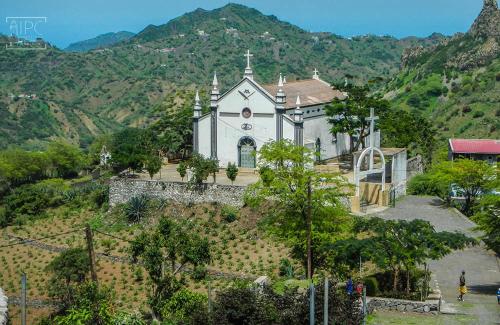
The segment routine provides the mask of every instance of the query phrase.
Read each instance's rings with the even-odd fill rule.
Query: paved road
[[[429,266],[434,276],[431,285],[437,286],[441,290],[444,300],[452,305],[459,312],[475,315],[478,320],[477,324],[500,324],[500,307],[496,300],[496,291],[500,286],[500,261],[493,253],[482,246],[468,248],[462,251],[456,251],[437,261],[430,261]],[[433,197],[426,197],[408,196],[396,202],[396,207],[375,214],[383,219],[403,219],[407,220],[418,219],[426,220],[432,223],[438,231],[459,231],[477,237],[478,233],[472,230],[475,224],[454,210],[443,206],[440,199]],[[458,284],[458,280],[461,270],[465,270],[467,283],[469,291],[464,302],[456,302]]]

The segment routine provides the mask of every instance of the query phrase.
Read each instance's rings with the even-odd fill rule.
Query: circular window
[[[245,118],[249,118],[251,115],[251,110],[247,107],[245,107],[242,111],[242,116]]]

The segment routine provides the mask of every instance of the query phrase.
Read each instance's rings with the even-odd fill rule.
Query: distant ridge
[[[85,52],[104,47],[110,46],[122,41],[127,40],[134,36],[135,34],[131,32],[125,31],[121,31],[119,32],[114,32],[106,33],[90,39],[73,43],[68,46],[64,51],[73,52]]]

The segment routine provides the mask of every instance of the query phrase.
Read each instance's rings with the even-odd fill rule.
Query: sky
[[[481,9],[483,0],[282,0],[239,0],[231,2],[240,3],[257,9],[265,14],[273,14],[282,20],[287,21],[309,31],[320,32],[332,32],[346,37],[365,34],[390,35],[397,37],[416,36],[427,36],[434,32],[439,32],[448,35],[467,30]],[[25,33],[28,37],[39,36],[61,48],[67,47],[70,43],[91,38],[104,33],[124,30],[137,33],[150,24],[159,25],[196,8],[213,9],[228,4],[228,0],[143,0],[139,1],[121,0],[0,0],[0,33],[11,35],[13,30],[17,33]],[[11,18],[13,17],[42,17],[40,18]]]

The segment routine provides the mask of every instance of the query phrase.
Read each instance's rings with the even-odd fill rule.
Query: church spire
[[[214,90],[217,89],[218,83],[216,72],[216,70],[214,73],[212,85]]]
[[[195,98],[194,113],[193,117],[197,118],[201,117],[202,108],[200,103],[200,99],[198,89],[196,92]]]
[[[249,53],[251,52],[248,49],[247,52],[244,56],[247,58],[247,63],[244,74],[244,77],[246,77],[253,80],[253,72],[250,66],[250,57],[251,57],[254,55]]]
[[[300,107],[301,104],[300,95],[297,95],[296,104],[296,106],[294,110],[294,120],[297,122],[302,122],[303,118],[303,112]]]

